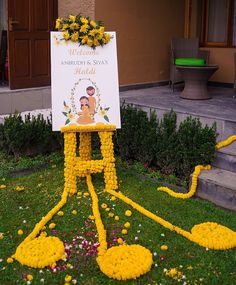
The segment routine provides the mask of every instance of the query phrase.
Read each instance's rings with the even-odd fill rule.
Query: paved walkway
[[[163,86],[159,87],[155,87],[143,89],[133,90],[126,91],[120,92],[121,101],[125,101],[127,103],[142,107],[149,108],[167,110],[167,111],[172,109],[177,112],[215,119],[221,119],[231,121],[236,123],[236,100],[235,96],[236,94],[233,88],[227,88],[209,87],[209,92],[212,96],[212,99],[206,100],[188,100],[180,98],[181,88],[180,86],[173,94],[172,90],[167,86]]]

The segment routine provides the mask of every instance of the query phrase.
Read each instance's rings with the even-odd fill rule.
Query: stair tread
[[[236,156],[236,141],[235,141],[229,145],[222,148],[218,150],[218,152],[223,153],[229,155]]]
[[[199,179],[204,180],[212,181],[213,183],[232,190],[236,192],[236,173],[230,171],[217,168],[212,168],[212,170],[208,171],[202,171],[199,177]]]

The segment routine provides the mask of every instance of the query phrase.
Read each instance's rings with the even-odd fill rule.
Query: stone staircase
[[[236,141],[230,145],[223,148],[217,151],[216,157],[212,165],[213,166],[212,170],[208,171],[204,171],[200,174],[198,184],[197,192],[196,196],[206,199],[222,207],[232,210],[236,211]]]

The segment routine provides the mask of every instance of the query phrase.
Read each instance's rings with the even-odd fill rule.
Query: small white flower
[[[142,231],[138,230],[137,229],[137,233],[140,233]]]
[[[163,233],[160,234],[162,235],[160,236],[165,237],[165,234]]]
[[[19,206],[19,209],[23,209],[23,207],[21,206]]]
[[[210,248],[206,248],[206,251],[210,250],[208,249]]]
[[[31,281],[27,281],[27,284],[31,284]]]
[[[135,237],[135,240],[138,240],[138,237]]]
[[[41,282],[43,283],[44,282],[44,278],[41,278],[40,281]]]
[[[139,224],[139,228],[140,227],[143,225]]]
[[[167,272],[167,269],[165,268],[164,267],[163,272]]]
[[[23,220],[23,223],[26,223],[26,220]]]
[[[77,280],[75,279],[74,278],[71,282],[74,284],[77,284]]]
[[[179,268],[183,268],[183,265],[179,265]]]
[[[81,272],[80,276],[83,277],[83,274]]]
[[[43,272],[42,268],[40,271],[39,269],[39,273],[43,273]]]
[[[158,267],[158,264],[155,264],[155,267]]]
[[[0,259],[0,262],[4,261],[2,260],[4,259]]]
[[[154,252],[153,255],[156,256],[157,256],[157,252]]]
[[[182,275],[182,279],[186,279],[186,276],[184,275]]]

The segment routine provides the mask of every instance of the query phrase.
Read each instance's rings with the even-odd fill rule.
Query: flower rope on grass
[[[160,224],[166,228],[179,234],[183,236],[191,241],[196,243],[204,247],[207,247],[211,249],[219,250],[223,250],[232,248],[236,247],[236,232],[235,232],[228,228],[219,224],[211,222],[207,222],[196,225],[191,229],[191,232],[186,231],[176,226],[156,215],[149,211],[121,193],[122,192],[117,192],[113,190],[106,188],[105,191],[123,201],[127,204],[131,206],[142,214]]]
[[[157,190],[162,191],[167,193],[171,196],[177,198],[185,199],[190,198],[196,193],[197,187],[197,180],[202,170],[211,170],[211,166],[209,165],[205,166],[201,165],[197,165],[192,175],[192,180],[190,189],[188,193],[179,193],[174,191],[168,187],[166,187],[162,186],[157,188]],[[230,144],[235,141],[236,141],[236,135],[233,135],[231,136],[225,140],[217,143],[215,147],[216,149],[217,150]]]
[[[101,219],[98,202],[98,198],[93,186],[90,174],[87,177],[87,182],[88,188],[92,198],[92,206],[93,214],[95,218],[95,223],[97,228],[100,246],[98,248],[98,253],[97,262],[102,272],[109,277],[114,279],[121,280],[134,279],[144,274],[150,270],[153,262],[151,252],[143,246],[137,244],[129,245],[124,244],[107,249],[106,232]]]

